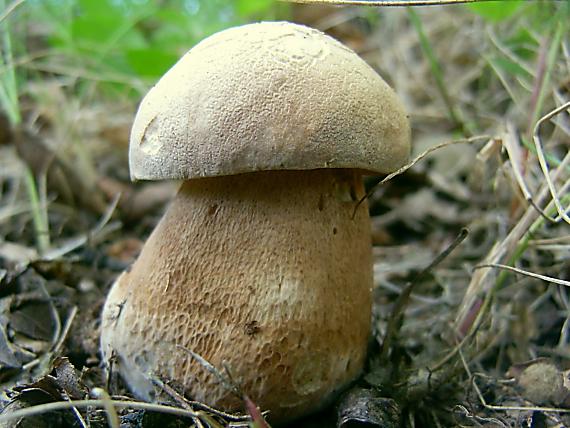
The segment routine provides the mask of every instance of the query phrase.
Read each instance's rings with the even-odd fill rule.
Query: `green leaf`
[[[107,15],[86,15],[76,18],[72,23],[72,31],[74,42],[79,44],[84,43],[91,43],[95,45],[102,45],[111,40],[116,30],[121,26],[122,22],[121,16],[111,14]]]
[[[273,2],[272,0],[236,0],[235,5],[236,10],[238,14],[242,17],[249,17],[253,15],[258,15],[263,14],[272,6]]]
[[[121,11],[120,10],[116,3],[110,0],[78,0],[76,5],[78,5],[82,15],[119,15]]]
[[[470,10],[479,15],[489,22],[499,22],[513,15],[525,1],[519,0],[512,0],[506,1],[497,1],[473,3],[466,5]]]
[[[491,58],[490,61],[494,67],[503,70],[510,75],[515,75],[524,77],[528,77],[528,73],[522,66],[511,60],[507,58],[503,57],[497,57],[495,58]]]
[[[167,52],[161,49],[151,48],[145,49],[131,49],[126,52],[127,61],[132,68],[139,76],[148,77],[158,77],[165,73],[177,60],[179,56],[175,53]]]

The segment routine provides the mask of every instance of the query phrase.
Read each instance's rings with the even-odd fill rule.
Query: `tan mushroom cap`
[[[265,170],[306,170],[324,168],[354,168],[380,173],[390,172],[405,164],[410,148],[410,128],[404,109],[393,91],[374,70],[353,52],[332,38],[314,29],[286,22],[263,22],[229,29],[211,36],[193,48],[168,71],[143,99],[134,122],[130,143],[130,170],[133,179],[185,179],[230,175]]]

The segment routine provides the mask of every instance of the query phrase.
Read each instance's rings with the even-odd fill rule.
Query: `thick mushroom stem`
[[[353,217],[356,202],[364,193],[359,171],[322,169],[310,171],[272,171],[186,181],[129,272],[124,273],[114,284],[104,308],[101,342],[106,357],[116,356],[116,366],[133,391],[142,398],[150,399],[153,377],[166,380],[194,399],[228,410],[239,410],[241,402],[184,349],[192,350],[219,368],[228,367],[234,380],[261,408],[270,410],[273,422],[292,419],[321,407],[361,372],[364,362],[370,326],[372,274],[370,228],[366,203],[362,204]]]

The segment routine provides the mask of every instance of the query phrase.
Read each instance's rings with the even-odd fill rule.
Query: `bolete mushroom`
[[[136,115],[130,140],[130,165],[132,179],[183,179],[177,196],[149,238],[135,264],[118,278],[109,294],[103,311],[101,345],[106,360],[114,356],[119,372],[135,395],[151,400],[154,393],[153,378],[165,380],[194,399],[227,410],[239,410],[241,402],[187,351],[193,351],[220,369],[228,367],[234,380],[277,424],[319,409],[361,373],[365,359],[371,316],[372,263],[369,215],[365,202],[354,210],[363,193],[363,173],[387,173],[403,165],[409,153],[409,126],[404,109],[391,88],[353,51],[317,30],[285,22],[264,22],[225,30],[202,41],[181,58],[145,96]]]

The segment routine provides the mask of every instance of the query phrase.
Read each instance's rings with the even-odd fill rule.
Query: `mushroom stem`
[[[360,172],[353,170],[322,170],[307,171],[272,171],[186,181],[129,272],[124,273],[113,286],[103,313],[102,348],[108,359],[114,352],[119,369],[133,391],[146,400],[152,395],[151,377],[174,379],[191,398],[228,410],[239,410],[241,402],[181,347],[192,350],[220,369],[225,365],[242,390],[264,409],[269,409],[273,420],[288,420],[314,410],[357,376],[363,368],[370,325],[372,273],[370,227],[366,203],[352,217],[355,205],[364,192]]]

